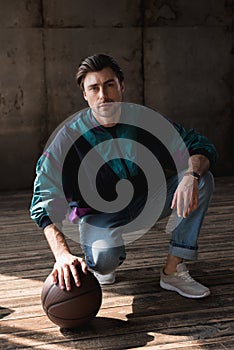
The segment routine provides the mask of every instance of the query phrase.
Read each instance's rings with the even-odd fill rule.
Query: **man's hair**
[[[84,87],[83,83],[86,75],[90,72],[96,72],[101,70],[107,67],[110,67],[114,72],[120,83],[124,80],[124,75],[121,69],[118,64],[114,59],[113,57],[103,54],[96,54],[86,58],[80,63],[76,76],[76,81],[79,86],[83,91]]]

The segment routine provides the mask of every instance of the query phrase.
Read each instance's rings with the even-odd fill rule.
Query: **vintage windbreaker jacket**
[[[72,222],[77,222],[80,217],[92,212],[98,212],[97,208],[93,208],[87,201],[85,194],[87,189],[90,193],[97,194],[106,200],[111,201],[116,198],[116,185],[119,179],[128,179],[133,185],[136,196],[147,190],[147,179],[143,170],[138,164],[138,159],[140,152],[136,145],[143,145],[156,158],[164,172],[166,179],[176,174],[179,169],[186,168],[188,159],[186,155],[202,154],[208,157],[212,169],[216,160],[216,151],[214,145],[204,136],[192,129],[187,131],[179,124],[168,120],[156,113],[148,113],[148,109],[140,109],[134,104],[122,108],[120,121],[115,127],[107,128],[100,125],[93,116],[92,111],[88,108],[74,115],[64,122],[50,139],[42,155],[37,162],[33,196],[30,209],[31,217],[39,227],[43,228],[52,223],[61,222],[67,214]],[[80,188],[79,172],[82,166],[84,189]]]

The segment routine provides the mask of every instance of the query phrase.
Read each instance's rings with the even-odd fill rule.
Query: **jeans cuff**
[[[169,247],[169,253],[174,256],[182,258],[188,260],[196,260],[198,255],[198,250],[196,249],[190,249],[182,247],[174,246],[170,244]]]

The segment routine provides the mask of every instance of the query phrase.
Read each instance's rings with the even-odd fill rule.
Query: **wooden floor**
[[[117,272],[117,284],[103,288],[103,302],[99,313],[89,326],[79,331],[61,330],[51,322],[43,312],[40,302],[40,292],[44,280],[51,270],[53,263],[53,258],[42,233],[29,218],[28,209],[31,195],[27,192],[0,194],[0,233],[0,349],[49,349],[60,350],[125,349],[196,350],[213,349],[217,350],[234,349],[234,177],[216,178],[216,190],[202,229],[199,241],[200,251],[199,260],[188,265],[192,275],[211,289],[211,296],[201,300],[192,300],[184,298],[175,293],[162,290],[159,285],[159,273],[167,252],[168,235],[164,233],[165,222],[161,222],[146,235],[127,247],[128,259]],[[71,241],[73,253],[80,253],[79,248]]]

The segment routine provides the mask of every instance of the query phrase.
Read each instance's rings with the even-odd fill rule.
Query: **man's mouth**
[[[113,104],[113,102],[107,102],[99,104],[99,107],[102,108],[110,108]]]

